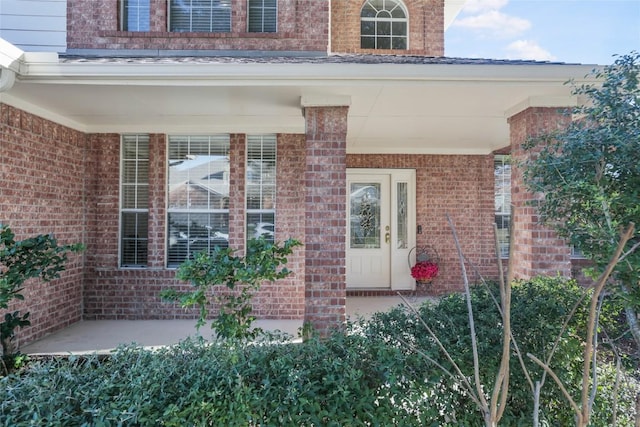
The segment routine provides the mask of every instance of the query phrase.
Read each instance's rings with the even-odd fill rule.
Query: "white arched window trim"
[[[407,50],[409,45],[409,26],[408,11],[402,1],[398,0],[366,0],[362,6],[360,15],[361,29],[361,48],[372,49]]]

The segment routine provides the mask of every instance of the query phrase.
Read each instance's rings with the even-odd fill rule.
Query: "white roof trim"
[[[0,39],[0,68],[8,69],[18,74],[21,70],[21,65],[23,61],[24,53],[25,52],[12,44],[1,38]]]
[[[216,86],[305,85],[348,84],[349,86],[374,82],[390,82],[397,84],[423,82],[468,82],[476,84],[484,82],[564,82],[570,77],[579,82],[588,80],[584,77],[594,69],[592,65],[546,64],[398,64],[322,63],[189,63],[72,63],[28,62],[26,71],[19,75],[20,80],[41,83],[76,84],[114,84],[153,85]]]

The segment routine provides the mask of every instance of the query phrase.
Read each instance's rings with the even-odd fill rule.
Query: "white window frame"
[[[150,0],[120,0],[120,31],[142,32],[146,32],[150,31]],[[133,22],[137,25],[129,25]],[[129,19],[135,19],[132,21]]]
[[[247,31],[255,33],[277,33],[278,13],[278,4],[277,0],[247,0]],[[260,29],[252,28],[252,24],[256,24],[252,20],[254,16],[258,16]],[[266,16],[268,11],[273,11],[273,22],[266,22]],[[268,2],[273,4],[273,6],[265,4]],[[253,15],[254,10],[257,15]],[[265,26],[270,26],[266,30]]]
[[[498,227],[498,241],[500,248],[500,254],[502,258],[508,258],[510,251],[510,241],[511,223],[512,219],[511,214],[511,184],[512,172],[511,157],[508,155],[494,155],[494,212],[496,224]]]
[[[197,32],[226,33],[231,32],[232,24],[232,0],[167,0],[167,9],[168,13],[167,26],[169,32]],[[178,18],[174,17],[176,10],[180,10],[184,13],[183,18],[188,18],[189,23],[186,28],[174,29],[173,25]],[[198,22],[193,22],[198,19],[206,18],[208,13],[208,21],[200,21],[208,23],[208,28],[197,27]],[[193,1],[208,2],[207,7],[194,8]],[[225,19],[218,19],[223,15]]]
[[[247,234],[247,240],[258,237],[264,232],[267,240],[274,241],[276,229],[276,195],[277,183],[276,179],[277,169],[277,136],[273,134],[265,135],[246,135],[246,158],[245,162],[246,168],[245,191],[245,213]]]
[[[409,49],[409,16],[406,6],[399,0],[380,0],[384,3],[382,9],[378,9],[372,2],[374,0],[366,0],[361,9],[360,16],[361,29],[360,32],[360,45],[362,49],[406,50]],[[369,22],[374,24],[374,34],[363,35],[362,30],[362,24]],[[378,34],[379,24],[383,23],[389,23],[390,33],[389,35]],[[406,32],[402,35],[394,35],[393,29],[395,24],[404,24]],[[377,11],[376,17],[363,16],[365,9],[369,6]],[[374,48],[364,47],[362,42],[365,37],[374,39]],[[400,39],[405,41],[405,46],[402,48],[394,48],[394,39]],[[393,11],[399,8],[405,16],[402,18],[392,16]],[[385,39],[389,39],[389,47],[379,47],[380,41]],[[389,16],[381,16],[385,14]]]
[[[119,227],[120,231],[119,244],[119,264],[121,268],[145,268],[148,264],[148,226],[149,204],[149,135],[143,134],[121,135],[120,152],[120,203]],[[129,237],[124,236],[128,229],[125,218],[134,216],[134,237]],[[133,157],[127,157],[125,147],[126,143],[135,143],[135,153]],[[125,262],[125,253],[133,244],[133,262]],[[146,223],[138,221],[146,214]],[[146,148],[141,148],[139,144],[146,144]],[[133,166],[133,170],[129,169],[126,165]],[[139,155],[146,152],[146,157]],[[139,237],[141,234],[146,237]]]
[[[213,135],[171,135],[167,137],[167,158],[166,255],[166,268],[176,268],[186,259],[203,250],[213,251],[216,246],[228,248],[229,206],[230,183],[229,175],[230,134],[217,134]],[[181,219],[183,222],[172,221],[172,217]],[[207,148],[203,149],[206,140]]]

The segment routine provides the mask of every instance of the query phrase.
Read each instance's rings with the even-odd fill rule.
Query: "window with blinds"
[[[149,157],[149,135],[123,135],[121,139],[121,165],[120,204],[121,208],[120,227],[120,267],[143,267],[147,266],[148,241]]]
[[[495,221],[497,225],[498,233],[498,241],[501,256],[505,258],[509,257],[510,228],[511,224],[511,163],[510,156],[506,155],[496,155],[494,158],[494,181]]]
[[[120,2],[121,10],[120,8],[121,18],[120,23],[122,31],[138,31],[142,32],[150,30],[150,0],[123,0]]]
[[[246,180],[246,215],[247,239],[263,237],[272,242],[274,241],[275,225],[276,171],[276,135],[247,135]]]
[[[174,32],[231,32],[231,0],[170,0],[169,9],[169,31]]]
[[[248,0],[248,32],[272,33],[277,31],[277,0]]]
[[[210,136],[170,136],[168,142],[167,249],[167,267],[176,267],[188,258],[192,258],[197,252],[204,251],[211,252],[216,247],[228,247],[229,231],[229,173],[230,169],[229,154],[230,140],[229,135],[212,135]]]

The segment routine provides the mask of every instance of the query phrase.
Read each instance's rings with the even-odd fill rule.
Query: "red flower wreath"
[[[433,262],[429,261],[422,261],[414,265],[411,269],[411,276],[416,280],[420,282],[425,282],[430,281],[434,278],[439,274],[439,268],[437,264]]]

